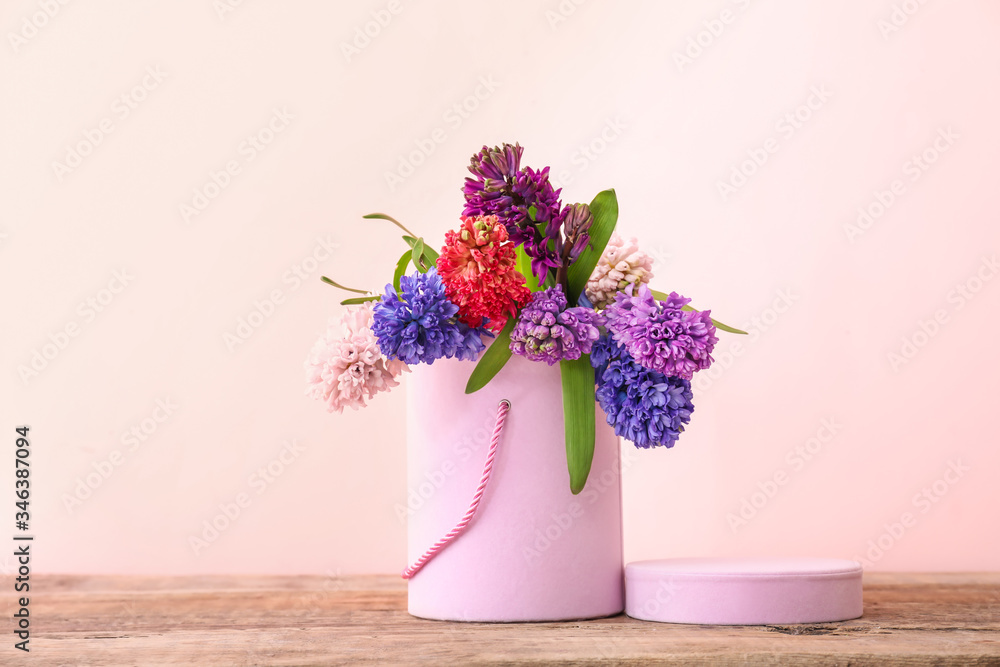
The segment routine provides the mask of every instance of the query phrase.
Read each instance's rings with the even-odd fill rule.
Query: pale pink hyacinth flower
[[[608,243],[586,286],[586,296],[596,308],[602,308],[614,301],[616,292],[623,291],[630,285],[635,285],[634,289],[649,282],[652,277],[652,258],[639,248],[637,240],[633,237],[626,244],[618,234],[614,233]]]
[[[326,332],[316,341],[305,363],[307,385],[306,394],[324,402],[329,412],[342,412],[346,406],[356,410],[366,405],[366,399],[370,399],[380,391],[387,391],[399,384],[396,378],[404,371],[410,371],[406,364],[397,360],[388,360],[382,355],[371,329],[373,314],[371,302],[350,307],[339,323],[332,317]]]

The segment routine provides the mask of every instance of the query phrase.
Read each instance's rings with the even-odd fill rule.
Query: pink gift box
[[[642,620],[694,624],[745,625],[816,623],[841,621],[861,617],[863,609],[861,565],[855,561],[819,558],[677,558],[629,563],[626,569],[627,615]]]
[[[534,363],[515,355],[488,385],[472,395],[463,393],[474,363],[445,360],[414,368],[407,390],[408,498],[408,557],[411,564],[450,530],[467,511],[482,475],[500,400],[511,402],[496,454],[492,474],[478,510],[465,532],[443,549],[408,581],[408,609],[412,615],[433,619],[465,621],[545,621],[591,618],[616,614],[624,610],[619,441],[596,403],[596,436],[594,461],[586,487],[575,497],[570,491],[565,449],[560,367]]]

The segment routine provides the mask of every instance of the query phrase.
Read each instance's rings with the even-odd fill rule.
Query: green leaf
[[[731,333],[738,334],[747,335],[747,332],[722,323],[710,317],[712,323],[717,329]],[[669,297],[666,293],[655,290],[650,290],[654,298],[660,301],[667,299]],[[694,312],[701,312],[689,305],[686,305],[681,308],[683,311]]]
[[[373,295],[375,296],[360,297],[347,299],[340,302],[341,305],[355,305],[371,301],[376,301],[380,300],[381,296],[379,295]]]
[[[321,276],[321,281],[326,283],[337,288],[347,291],[362,294],[368,294],[368,292],[364,290],[355,289],[344,286],[340,284],[325,276]]]
[[[536,292],[543,289],[537,278],[532,271],[530,258],[525,252],[522,245],[518,245],[516,249],[517,263],[517,270],[525,277],[527,286],[531,292]]]
[[[405,251],[397,263],[393,279],[393,285],[397,293],[400,291],[400,279],[404,274],[409,263],[410,263],[412,254],[411,251]]]
[[[718,321],[713,318],[710,318],[712,323],[717,329],[731,333],[745,335],[747,335],[747,332],[725,324]]]
[[[595,444],[595,374],[588,355],[584,355],[578,360],[560,360],[563,400],[566,450],[571,492],[575,495],[583,490],[590,472],[593,460]]]
[[[567,297],[570,306],[575,305],[586,284],[598,262],[615,228],[618,217],[618,203],[615,191],[610,189],[601,192],[594,198],[590,206],[594,218],[590,231],[590,241],[577,260],[569,267],[568,276],[569,293]]]
[[[412,262],[419,272],[424,273],[428,270],[424,263],[423,259],[425,246],[422,238],[418,239],[411,251]]]
[[[380,213],[372,213],[361,216],[365,219],[379,219],[389,221],[391,222],[408,234],[412,236],[412,233],[407,228],[394,218],[386,214]]]
[[[415,248],[419,244],[423,244],[423,250],[421,254],[423,258],[423,264],[429,269],[431,265],[435,265],[439,255],[435,250],[426,244],[422,237],[418,238],[415,238],[411,236],[404,235],[403,238],[411,248]]]
[[[510,347],[510,336],[515,324],[516,318],[508,318],[506,325],[480,358],[468,381],[465,393],[470,394],[476,392],[490,382],[509,360],[512,354]]]
[[[537,217],[537,207],[534,205],[530,205],[527,210],[528,216],[533,223],[537,221],[536,215]]]

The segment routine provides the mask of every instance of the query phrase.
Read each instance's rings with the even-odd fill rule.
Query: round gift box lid
[[[862,567],[857,561],[813,558],[683,558],[632,562],[625,568],[626,614],[636,619],[662,622],[723,625],[751,625],[830,622],[859,618],[862,614]]]

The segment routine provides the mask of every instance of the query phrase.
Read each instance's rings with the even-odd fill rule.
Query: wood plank
[[[199,577],[33,576],[31,663],[41,665],[310,665],[382,663],[389,664],[463,664],[658,665],[665,664],[760,665],[878,664],[883,665],[1000,665],[1000,574],[874,574],[865,576],[865,616],[843,623],[798,626],[720,627],[644,623],[622,616],[586,622],[515,624],[466,624],[418,620],[405,613],[405,583],[393,576],[301,577],[210,576]],[[19,653],[7,645],[0,652]]]

